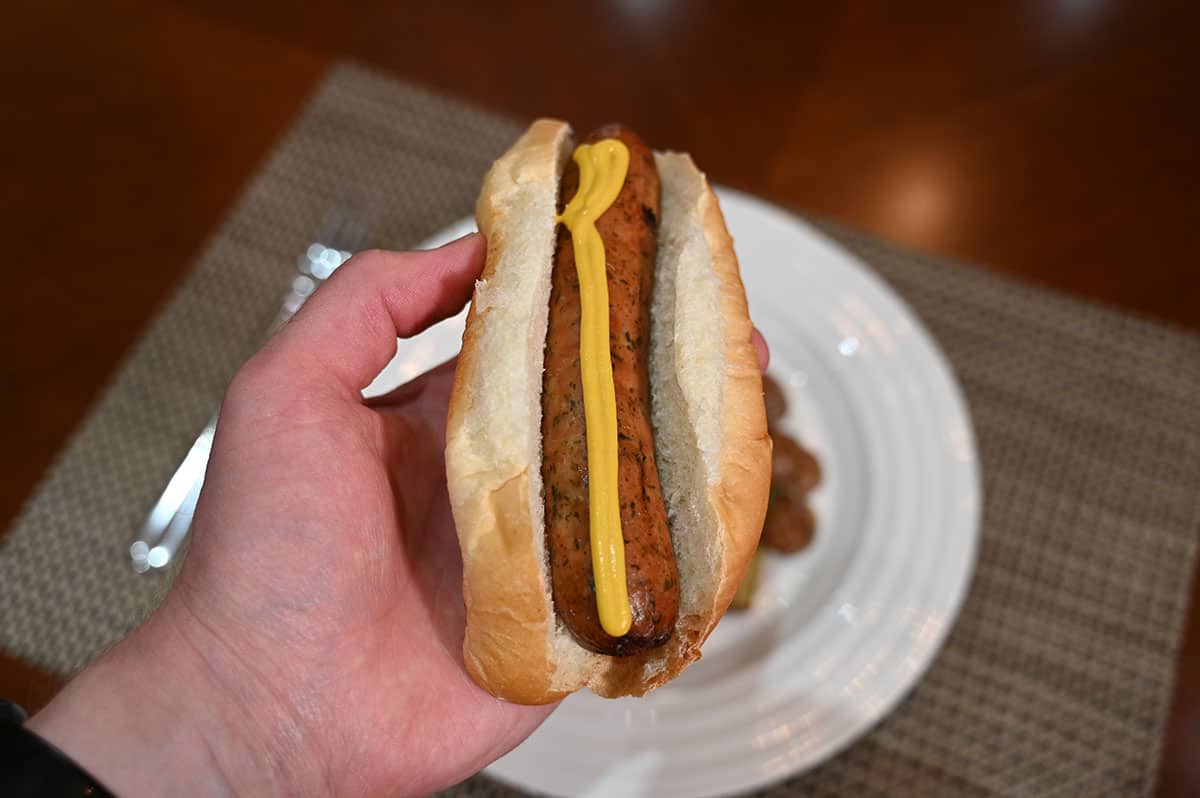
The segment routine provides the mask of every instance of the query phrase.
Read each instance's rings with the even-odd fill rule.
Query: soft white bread
[[[467,624],[463,658],[472,677],[493,695],[523,704],[549,703],[585,686],[603,696],[641,695],[669,681],[700,656],[700,647],[728,606],[757,544],[767,503],[771,449],[747,305],[731,241],[715,196],[687,154],[655,154],[662,185],[661,216],[649,362],[657,458],[679,570],[681,601],[677,630],[667,645],[630,657],[608,657],[582,649],[554,614],[545,542],[541,468],[541,393],[559,179],[573,145],[568,125],[555,120],[539,120],[494,164],[484,180],[477,207],[478,224],[487,238],[487,260],[469,314],[449,410],[446,457],[450,498],[462,550]]]

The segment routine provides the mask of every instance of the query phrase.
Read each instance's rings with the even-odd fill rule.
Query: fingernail
[[[480,237],[483,235],[477,231],[474,231],[461,236],[460,237],[438,247],[438,249],[454,246],[459,244],[469,239]]]

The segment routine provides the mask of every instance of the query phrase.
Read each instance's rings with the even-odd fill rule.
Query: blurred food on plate
[[[794,554],[809,546],[815,534],[816,518],[808,502],[809,495],[821,482],[821,464],[811,452],[780,428],[780,422],[787,410],[787,401],[782,386],[769,373],[763,378],[764,394],[769,430],[773,439],[772,472],[768,509],[761,538],[752,563],[734,597],[731,609],[746,610],[752,602],[765,548],[784,554]]]

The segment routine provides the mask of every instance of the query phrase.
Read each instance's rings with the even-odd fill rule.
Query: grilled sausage
[[[543,446],[542,469],[553,600],[557,612],[582,646],[603,654],[623,656],[666,643],[675,628],[679,605],[678,575],[654,452],[647,359],[661,187],[652,151],[633,133],[612,124],[594,131],[585,141],[618,138],[628,147],[630,158],[627,178],[616,201],[595,223],[604,243],[609,298],[610,347],[617,406],[620,510],[632,620],[630,632],[616,639],[600,627],[591,562],[586,435],[580,365],[580,291],[571,236],[563,226],[559,226],[553,270],[543,383]],[[565,169],[560,192],[560,212],[578,189],[578,168],[572,160]]]
[[[772,458],[773,464],[768,508],[760,544],[788,554],[802,550],[812,541],[816,520],[806,500],[808,495],[821,481],[821,467],[813,455],[787,435],[775,434]]]
[[[772,427],[780,421],[787,411],[787,401],[785,393],[777,381],[769,374],[764,374],[763,379],[764,400],[767,416],[768,426]]]

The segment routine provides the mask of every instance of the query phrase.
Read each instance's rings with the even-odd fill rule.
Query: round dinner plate
[[[486,770],[494,778],[538,792],[564,796],[714,796],[747,791],[812,767],[849,745],[890,712],[922,676],[942,644],[965,596],[975,560],[981,499],[979,471],[969,415],[948,363],[910,308],[869,268],[796,217],[743,193],[717,190],[738,254],[752,316],[771,346],[771,372],[786,392],[789,408],[781,426],[820,459],[825,477],[812,499],[819,524],[811,547],[794,556],[768,555],[750,611],[727,614],[703,648],[703,658],[673,682],[642,699],[605,700],[585,691],[571,696],[527,741]],[[369,391],[384,391],[458,352],[465,312],[408,342]],[[475,228],[465,219],[425,243],[434,246]]]

